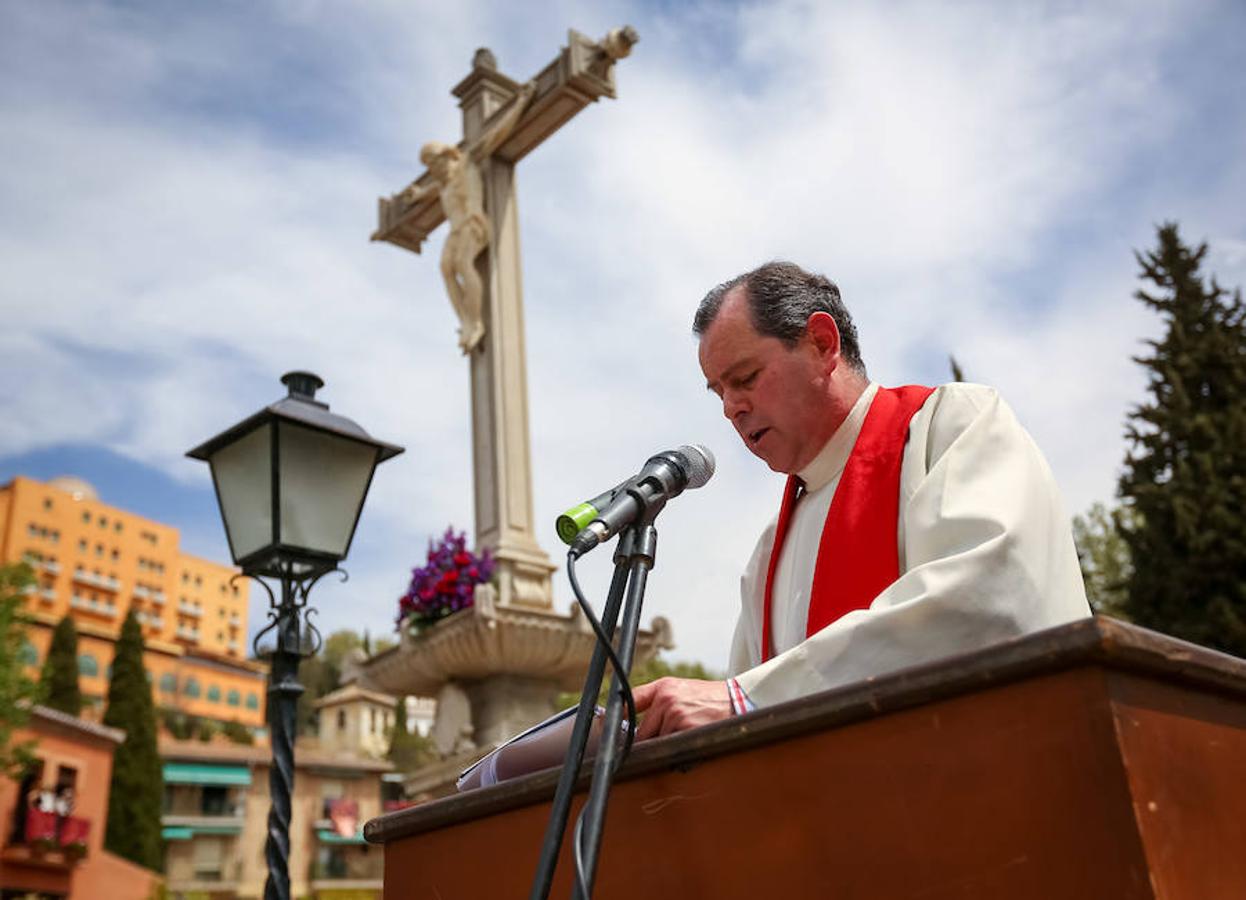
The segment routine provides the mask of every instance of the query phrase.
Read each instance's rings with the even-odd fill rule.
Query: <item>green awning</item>
[[[162,836],[167,840],[187,840],[196,835],[238,835],[241,831],[241,824],[198,824],[186,826],[165,826],[162,830]]]
[[[327,829],[317,829],[316,834],[317,838],[322,842],[327,844],[348,845],[366,844],[363,834],[361,826],[356,834],[350,837],[343,837],[334,831]]]
[[[223,785],[251,785],[251,772],[247,766],[177,763],[165,763],[163,767],[164,782],[168,784]]]

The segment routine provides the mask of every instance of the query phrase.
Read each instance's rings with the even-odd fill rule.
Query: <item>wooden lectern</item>
[[[1246,897],[1246,662],[1108,619],[1094,618],[636,746],[611,794],[594,897],[603,900],[665,900],[669,898],[799,898],[948,900],[970,898],[1227,900]],[[505,784],[386,815],[366,824],[367,840],[385,845],[385,899],[526,898],[536,866],[557,772],[551,769]],[[570,826],[551,897],[571,896]]]

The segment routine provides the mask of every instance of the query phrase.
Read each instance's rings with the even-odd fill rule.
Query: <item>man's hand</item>
[[[637,711],[646,713],[637,731],[636,740],[644,740],[651,737],[668,735],[730,717],[732,709],[726,684],[722,681],[711,681],[665,677],[632,689]]]

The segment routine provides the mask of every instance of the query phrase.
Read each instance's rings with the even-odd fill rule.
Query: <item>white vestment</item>
[[[1053,477],[1038,448],[994,389],[956,382],[937,388],[910,421],[901,470],[898,524],[899,577],[864,609],[850,612],[807,639],[805,635],[815,561],[831,500],[878,386],[871,383],[824,448],[801,474],[807,489],[796,505],[775,575],[771,624],[774,656],[762,664],[760,652],[765,587],[777,518],[764,530],[741,579],[742,607],[731,651],[731,672],[753,705],[765,706],[951,655],[966,652],[1026,633],[1062,624],[1090,614],[1072,535]]]

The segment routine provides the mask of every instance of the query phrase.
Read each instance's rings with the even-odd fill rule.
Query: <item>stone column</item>
[[[486,288],[484,302],[485,337],[482,346],[470,356],[476,537],[478,548],[490,547],[498,561],[498,604],[505,606],[552,609],[551,573],[557,568],[536,541],[533,511],[520,248],[514,164],[495,155],[482,163],[486,209],[493,232],[490,244],[478,263]],[[468,144],[478,137],[489,118],[517,92],[520,85],[495,70],[491,53],[478,50],[473,72],[454,89],[463,113],[464,137]]]

